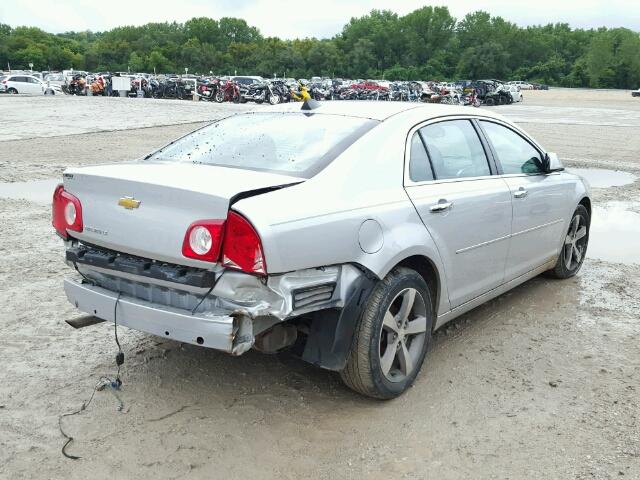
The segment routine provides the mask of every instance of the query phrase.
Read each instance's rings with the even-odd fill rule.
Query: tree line
[[[391,80],[444,80],[494,78],[508,80],[525,80],[559,86],[606,88],[640,88],[640,34],[625,28],[572,29],[567,23],[522,27],[483,11],[469,13],[459,21],[452,16],[447,7],[426,6],[402,16],[388,10],[372,10],[369,14],[350,20],[337,35],[329,39],[310,38],[287,40],[265,36],[241,19],[225,17],[218,20],[206,17],[193,18],[183,23],[150,23],[140,26],[125,26],[102,32],[71,32],[52,34],[35,27],[0,25],[0,68],[27,69],[31,62],[35,70],[59,70],[73,68],[77,70],[182,73],[187,66],[190,73],[275,75],[302,78],[317,76],[353,78],[383,78]]]

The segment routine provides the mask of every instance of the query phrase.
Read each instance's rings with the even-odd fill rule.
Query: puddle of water
[[[26,200],[40,204],[46,205],[50,205],[52,201],[53,192],[55,188],[62,181],[59,179],[48,179],[44,180],[37,180],[25,182],[0,183],[0,198],[16,199],[21,200]]]
[[[567,168],[568,172],[579,175],[588,181],[591,187],[596,188],[604,188],[627,185],[632,183],[638,178],[634,175],[627,172],[615,170],[592,168]]]
[[[629,205],[622,202],[611,202],[602,207],[595,207],[592,216],[589,243],[587,251],[588,257],[612,262],[630,264],[640,264],[640,214],[629,210]]]

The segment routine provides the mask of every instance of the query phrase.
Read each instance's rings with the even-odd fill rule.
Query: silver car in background
[[[63,281],[69,302],[90,315],[159,336],[240,355],[251,348],[270,353],[286,350],[313,364],[339,372],[346,385],[360,393],[377,398],[393,398],[409,388],[419,372],[434,331],[456,317],[545,271],[558,278],[571,277],[581,267],[587,248],[591,209],[588,189],[580,178],[564,171],[556,155],[547,152],[518,127],[492,112],[461,107],[387,102],[314,102],[280,105],[230,117],[196,131],[139,160],[127,163],[67,169],[53,199],[53,225],[66,244],[66,262],[78,272]]]

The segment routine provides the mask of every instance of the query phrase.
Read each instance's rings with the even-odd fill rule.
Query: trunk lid
[[[182,245],[187,228],[194,221],[204,219],[226,219],[230,203],[235,196],[258,190],[270,189],[302,182],[302,178],[257,171],[188,163],[144,162],[139,162],[68,169],[64,174],[64,189],[79,198],[81,203],[84,228],[82,232],[72,232],[72,236],[89,243],[122,252],[176,264],[212,267],[208,263],[186,258],[182,254]]]

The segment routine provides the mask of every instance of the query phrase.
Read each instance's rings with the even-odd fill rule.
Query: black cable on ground
[[[66,433],[63,428],[62,423],[63,418],[76,415],[87,409],[91,403],[97,391],[102,391],[108,386],[118,401],[118,411],[124,412],[124,404],[116,392],[120,389],[122,382],[120,378],[120,368],[124,361],[124,356],[118,336],[117,327],[117,309],[121,295],[119,291],[114,307],[114,329],[115,339],[118,349],[116,356],[117,373],[115,379],[111,379],[107,377],[101,377],[94,387],[92,392],[88,400],[84,402],[80,408],[72,412],[59,415],[58,423],[60,432],[66,440],[61,450],[62,454],[67,458],[74,460],[80,459],[81,457],[67,453],[66,448],[73,442],[74,438]]]
[[[58,421],[59,429],[66,441],[61,450],[62,454],[67,458],[75,460],[79,459],[82,457],[73,455],[67,453],[66,449],[72,441],[73,442],[74,438],[65,432],[62,425],[62,420],[64,417],[73,416],[80,413],[88,408],[94,398],[96,391],[101,391],[107,386],[112,386],[115,382],[106,377],[101,377],[97,384],[94,387],[90,397],[87,401],[83,402],[82,406],[78,410],[60,415]]]
[[[116,382],[118,385],[118,389],[122,383],[120,379],[120,368],[124,361],[124,354],[121,347],[118,336],[117,327],[117,309],[122,292],[118,292],[118,295],[114,307],[114,328],[115,340],[118,347],[118,352],[116,355],[116,363],[117,367]]]

